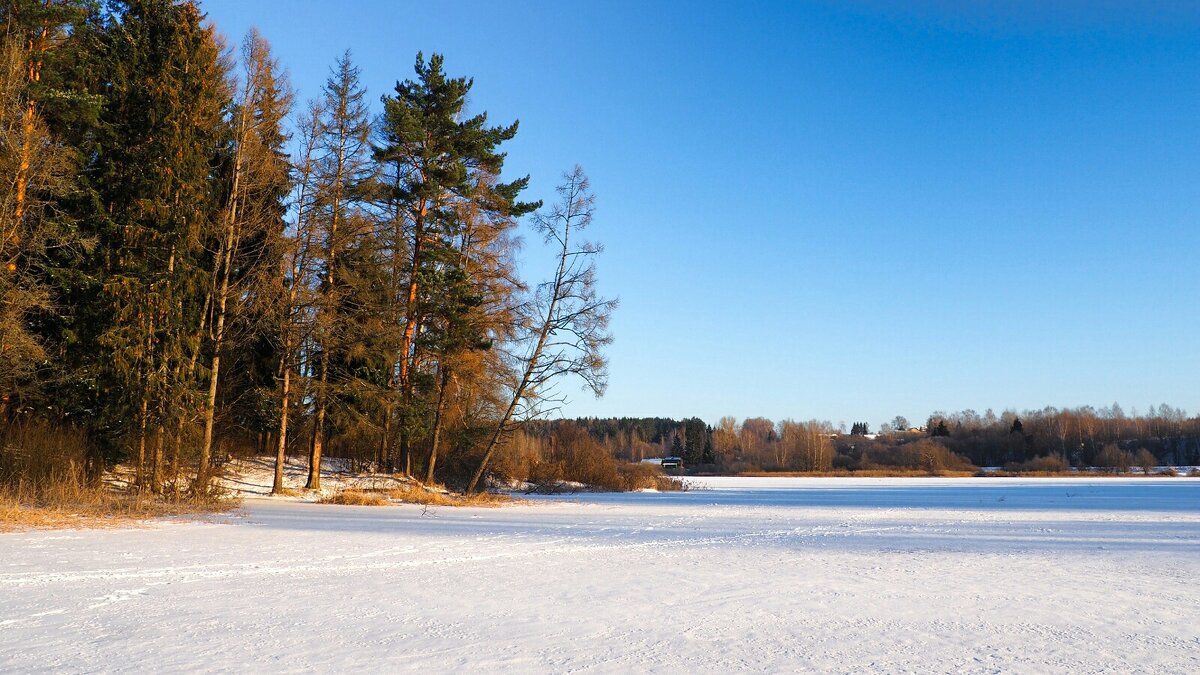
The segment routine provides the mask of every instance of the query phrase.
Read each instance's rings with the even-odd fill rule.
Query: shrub
[[[977,467],[939,442],[931,439],[921,439],[916,441],[902,444],[892,448],[877,448],[868,453],[864,451],[856,468],[860,471],[869,471],[893,468],[916,470],[934,474],[949,472],[964,472],[975,473]]]
[[[681,479],[663,474],[661,467],[655,464],[643,463],[630,463],[618,465],[617,470],[621,490],[630,491],[652,489],[660,491],[682,491],[687,490],[687,483]]]
[[[1055,454],[1042,456],[1033,458],[1024,462],[1016,463],[1011,463],[1005,466],[1005,470],[1022,473],[1057,473],[1070,471],[1072,467],[1061,455]]]
[[[1158,461],[1154,454],[1145,448],[1141,448],[1133,458],[1133,462],[1136,466],[1140,467],[1145,475],[1150,475],[1157,465]]]
[[[1094,460],[1094,466],[1106,469],[1113,472],[1127,473],[1133,464],[1133,458],[1131,454],[1122,450],[1114,443],[1109,443],[1103,447]]]

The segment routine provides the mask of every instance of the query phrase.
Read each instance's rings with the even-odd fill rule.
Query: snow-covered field
[[[727,672],[731,670],[853,672],[1200,672],[1200,479],[706,479],[707,488],[686,493],[561,496],[498,509],[424,509],[420,506],[348,507],[251,498],[240,513],[211,522],[171,522],[118,530],[26,532],[0,535],[0,672],[192,671],[254,672],[453,671]]]

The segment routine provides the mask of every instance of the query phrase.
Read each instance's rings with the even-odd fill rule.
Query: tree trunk
[[[34,134],[37,114],[34,100],[30,98],[26,103],[22,116],[22,134],[17,173],[14,177],[15,188],[14,225],[18,229],[25,213],[30,169],[33,149],[31,140]],[[32,85],[39,82],[44,55],[48,46],[49,25],[44,22],[39,30],[28,41],[27,81]]]
[[[152,473],[150,487],[151,492],[155,494],[160,494],[162,490],[164,455],[164,444],[165,436],[160,428],[156,434]]]
[[[440,439],[443,423],[444,408],[446,391],[451,373],[450,368],[444,368],[440,379],[438,395],[431,438],[431,446],[425,482],[431,485],[434,481],[435,469],[439,448]]]
[[[272,494],[280,494],[284,489],[284,469],[289,410],[290,382],[290,368],[283,368],[281,387],[281,410],[278,431],[274,476]]]
[[[320,490],[320,473],[326,411],[323,403],[319,405],[315,418],[313,434],[310,448],[309,469],[307,482],[305,488],[313,490]]]
[[[391,447],[390,440],[392,423],[393,405],[390,392],[391,388],[389,383],[389,393],[385,398],[381,442],[378,450],[377,465],[380,470],[393,471],[390,454]]]
[[[215,410],[218,387],[229,287],[230,271],[228,267],[232,256],[232,245],[228,245],[225,252],[225,270],[217,300],[217,315],[215,325],[213,352],[210,369],[210,376],[205,409],[205,428],[197,467],[196,478],[192,488],[193,494],[200,494],[206,490],[209,477],[215,418]]]
[[[411,371],[415,363],[416,356],[414,347],[417,319],[418,277],[423,249],[424,223],[428,208],[426,200],[422,197],[414,224],[412,258],[409,276],[406,311],[406,320],[400,350],[400,415],[407,415],[412,406],[412,392]],[[408,420],[405,419],[400,431],[400,450],[405,476],[411,476],[411,452]]]
[[[148,411],[148,397],[144,394],[141,400],[139,419],[138,445],[135,472],[135,483],[139,491],[144,488],[144,472],[146,441],[146,435]]]

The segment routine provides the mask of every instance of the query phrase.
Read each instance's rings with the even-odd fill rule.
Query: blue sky
[[[592,235],[607,246],[599,268],[602,291],[618,298],[609,393],[599,401],[577,390],[566,416],[751,416],[879,423],[901,414],[918,421],[934,410],[1123,404],[1127,411],[1166,401],[1194,413],[1200,408],[1200,265],[1200,10],[1184,3],[1040,2],[847,2],[455,2],[204,0],[201,6],[234,43],[253,24],[270,39],[303,98],[315,94],[335,57],[350,47],[374,101],[411,74],[416,51],[444,53],[450,73],[475,77],[471,105],[500,123],[520,118],[521,132],[508,146],[510,175],[532,174],[531,196],[550,198],[559,173],[579,162],[590,175],[600,204]],[[538,239],[529,238],[525,275],[539,279]]]

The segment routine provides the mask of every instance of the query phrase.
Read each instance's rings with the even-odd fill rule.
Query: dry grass
[[[487,492],[480,492],[469,494],[452,493],[432,489],[418,485],[407,485],[390,489],[388,493],[392,499],[406,503],[439,506],[495,507],[514,502],[512,497],[506,494]]]
[[[183,516],[226,511],[239,505],[237,500],[206,498],[171,501],[145,494],[125,493],[114,491],[106,486],[79,490],[49,491],[38,497],[20,494],[17,490],[9,489],[0,490],[0,531],[52,528],[95,528],[125,526],[137,521],[173,516]]]
[[[104,481],[96,468],[87,471],[89,441],[81,431],[69,428],[56,428],[37,421],[14,425],[4,429],[0,442],[0,531],[40,528],[72,528],[116,526],[153,518],[225,511],[236,506],[237,500],[224,500],[212,495],[189,498],[169,498],[123,489],[118,481]]]
[[[812,472],[791,471],[769,472],[765,471],[739,472],[736,476],[747,477],[846,477],[851,478],[874,477],[953,477],[957,478],[977,476],[977,471],[955,470],[939,470],[933,471],[913,469],[889,468],[873,468],[858,470],[836,470]]]
[[[471,494],[459,494],[432,489],[416,484],[412,484],[384,489],[365,489],[351,488],[322,499],[320,503],[369,506],[382,506],[394,503],[403,503],[433,506],[466,507],[496,507],[514,502],[513,498],[505,494],[482,492]]]
[[[320,503],[330,504],[364,506],[380,506],[389,504],[388,497],[379,492],[357,489],[346,489],[321,499]]]

